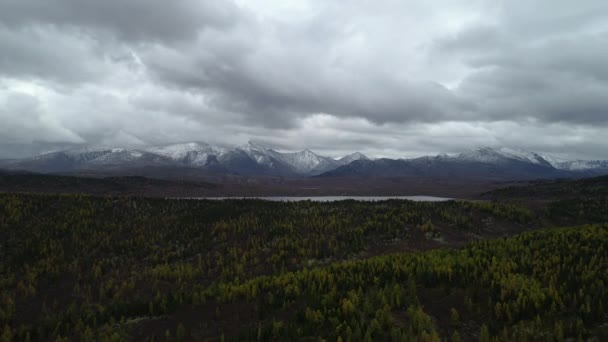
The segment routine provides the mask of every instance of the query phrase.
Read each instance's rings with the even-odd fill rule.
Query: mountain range
[[[338,159],[319,155],[307,149],[297,152],[280,152],[260,144],[250,142],[244,146],[230,147],[212,145],[202,142],[192,142],[138,149],[114,148],[86,148],[48,153],[30,158],[0,161],[0,168],[45,173],[74,173],[90,171],[119,173],[123,171],[159,168],[184,169],[216,174],[226,174],[244,176],[319,177],[415,177],[469,179],[524,179],[580,177],[608,174],[608,160],[565,160],[519,149],[482,147],[455,155],[442,154],[408,159],[370,158],[361,153],[356,152]]]
[[[408,159],[380,159],[353,162],[324,173],[322,177],[346,177],[350,176],[367,177],[391,177],[406,176],[449,179],[464,179],[519,180],[549,178],[587,177],[608,174],[608,161],[602,160],[573,160],[569,161],[520,149],[481,147],[476,149],[468,151],[452,156],[444,154]]]
[[[139,149],[113,148],[85,148],[48,153],[30,158],[0,161],[0,168],[45,173],[64,173],[89,170],[122,170],[150,167],[194,168],[209,172],[223,173],[247,176],[256,176],[261,175],[290,177],[319,175],[356,160],[368,160],[369,158],[360,153],[354,153],[339,159],[318,155],[307,149],[297,152],[279,152],[271,148],[251,142],[243,146],[229,147],[212,145],[202,142],[189,142],[191,143],[176,144]]]

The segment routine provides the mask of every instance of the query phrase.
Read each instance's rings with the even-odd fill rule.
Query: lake
[[[233,199],[257,199],[271,201],[290,202],[301,201],[330,202],[347,200],[368,201],[401,200],[436,202],[453,200],[450,198],[429,196],[252,196],[250,197],[205,197],[187,198],[191,199],[228,200]]]

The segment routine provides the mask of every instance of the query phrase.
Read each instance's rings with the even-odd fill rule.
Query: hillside
[[[0,325],[5,339],[112,339],[145,340],[204,339],[211,340],[256,339],[399,340],[438,339],[488,340],[495,335],[502,340],[540,339],[549,335],[559,338],[604,338],[608,299],[605,256],[608,250],[608,220],[607,202],[567,201],[547,202],[540,208],[497,202],[450,202],[435,203],[400,201],[368,202],[347,201],[330,203],[301,202],[281,203],[256,200],[204,201],[70,195],[0,194],[0,229],[4,237],[0,242]],[[551,227],[584,223],[598,223],[590,226],[562,229]]]

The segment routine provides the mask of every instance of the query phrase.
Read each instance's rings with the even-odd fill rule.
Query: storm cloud
[[[308,148],[334,156],[357,150],[376,156],[406,157],[429,153],[456,152],[481,145],[517,147],[580,158],[608,158],[608,36],[608,6],[602,1],[467,1],[380,1],[354,0],[335,2],[305,0],[292,2],[260,0],[237,1],[85,0],[0,0],[0,157],[10,158],[77,145],[143,146],[196,140],[240,145],[250,139],[264,141],[284,149]]]

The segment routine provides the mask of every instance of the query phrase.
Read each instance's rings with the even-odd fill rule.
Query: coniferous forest
[[[557,197],[560,187],[578,187],[568,181],[495,191],[490,199],[471,201],[424,202],[403,201],[275,202],[259,200],[192,200],[113,196],[0,193],[0,341],[116,341],[231,340],[388,341],[519,341],[608,340],[608,197],[601,191]],[[533,202],[526,194],[551,193],[552,197]]]

